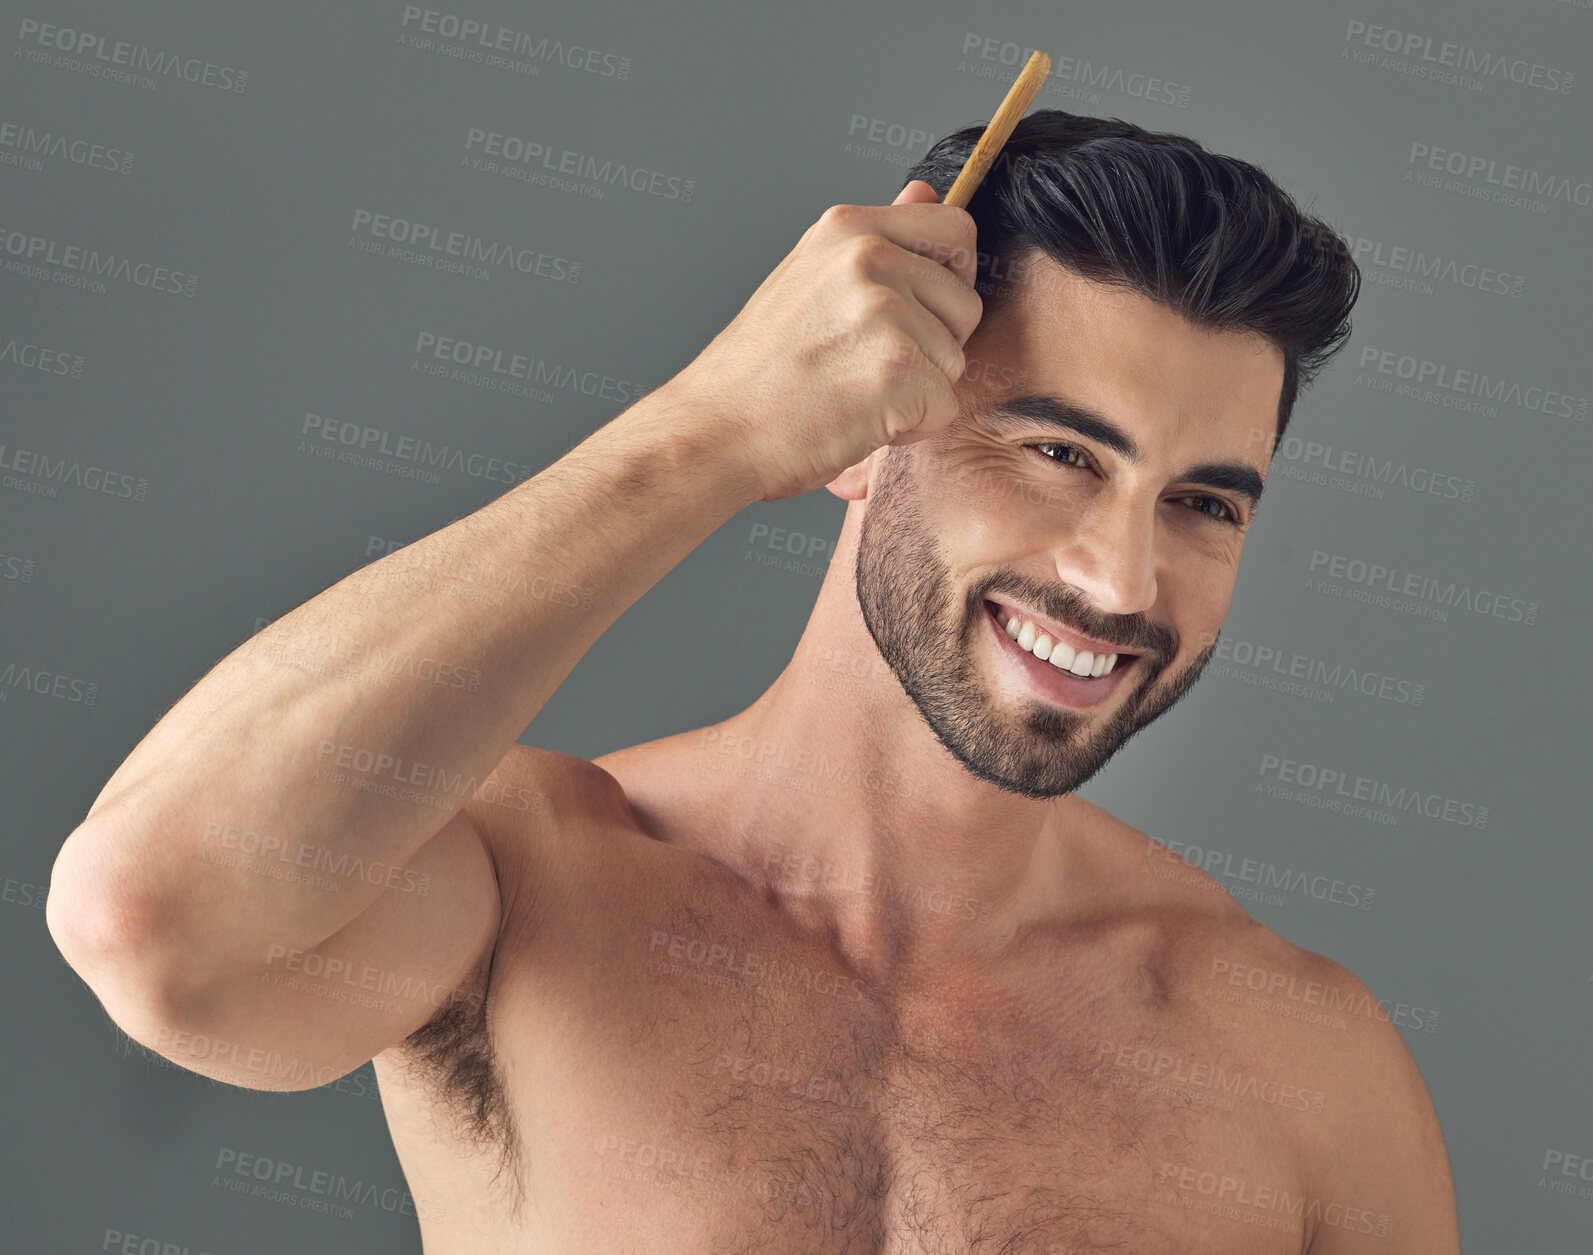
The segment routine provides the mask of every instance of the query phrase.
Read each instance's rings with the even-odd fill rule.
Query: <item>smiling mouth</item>
[[[1139,655],[1126,651],[1100,652],[1077,650],[1067,642],[1053,638],[1045,628],[987,599],[984,606],[999,628],[1025,652],[1055,668],[1060,674],[1082,680],[1098,680],[1126,670]]]

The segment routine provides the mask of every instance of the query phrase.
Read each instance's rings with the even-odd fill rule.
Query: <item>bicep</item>
[[[135,1040],[182,1067],[246,1088],[296,1091],[326,1084],[347,1074],[464,1001],[483,997],[475,974],[491,954],[503,911],[496,871],[485,836],[461,810],[401,868],[387,871],[384,891],[357,917],[309,951],[283,945],[270,946],[263,966],[244,979],[195,997],[161,1024],[143,1025]]]

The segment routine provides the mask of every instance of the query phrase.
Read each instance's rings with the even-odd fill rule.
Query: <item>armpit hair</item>
[[[401,1053],[408,1073],[431,1091],[433,1113],[445,1121],[459,1138],[496,1156],[493,1184],[502,1188],[502,1197],[511,1220],[518,1222],[526,1202],[519,1132],[507,1096],[503,1073],[490,1031],[492,967],[497,947],[493,947],[467,982],[449,996],[429,1021],[403,1041]]]

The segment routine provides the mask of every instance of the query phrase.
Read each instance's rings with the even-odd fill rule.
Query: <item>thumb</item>
[[[941,197],[927,181],[915,179],[908,182],[892,201],[892,205],[920,203],[939,203]]]

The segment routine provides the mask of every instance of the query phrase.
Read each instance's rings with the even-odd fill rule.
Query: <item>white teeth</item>
[[[1000,610],[1005,619],[998,618],[1007,634],[1023,648],[1042,660],[1048,661],[1059,669],[1081,678],[1097,678],[1110,672],[1116,665],[1119,655],[1115,653],[1097,655],[1089,651],[1075,651],[1067,642],[1054,640],[1031,623]]]

